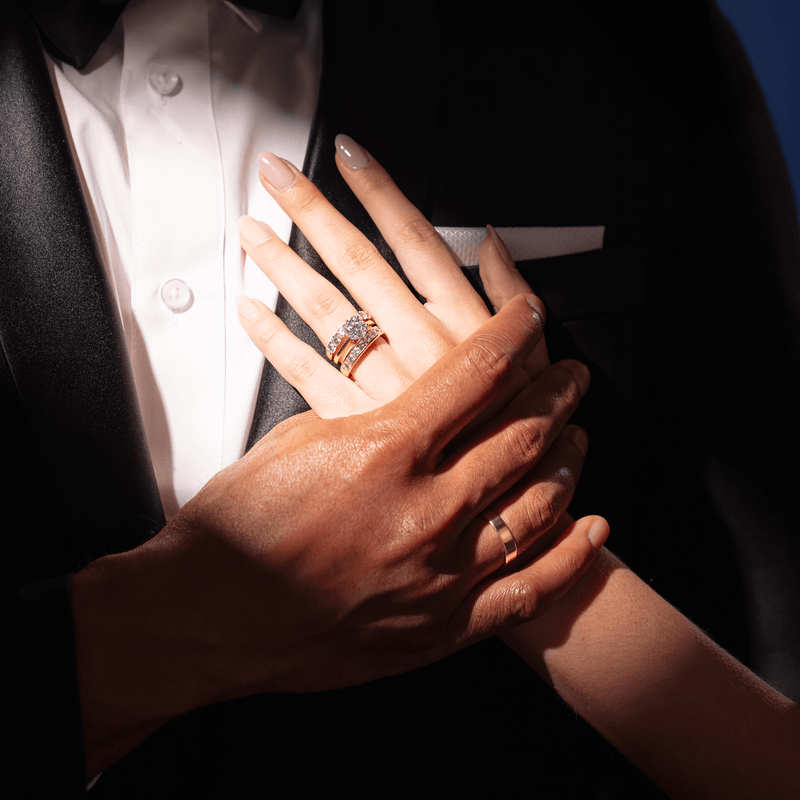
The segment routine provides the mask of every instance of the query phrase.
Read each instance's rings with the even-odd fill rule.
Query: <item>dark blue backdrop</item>
[[[782,143],[792,178],[796,204],[799,198],[800,180],[800,80],[800,0],[718,0],[719,6],[732,22],[745,46],[768,103]]]

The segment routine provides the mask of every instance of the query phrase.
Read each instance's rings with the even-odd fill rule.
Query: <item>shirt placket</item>
[[[161,402],[149,403],[143,410],[148,441],[168,518],[210,477],[204,470],[221,468],[225,373],[224,281],[225,201],[222,166],[213,110],[209,61],[208,4],[181,0],[154,6],[139,14],[134,5],[124,19],[124,53],[121,91],[132,205],[131,306],[137,329],[131,356],[138,393],[154,392]]]

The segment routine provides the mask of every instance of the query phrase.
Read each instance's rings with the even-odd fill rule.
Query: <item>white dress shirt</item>
[[[215,474],[243,454],[264,359],[240,327],[234,301],[239,293],[257,297],[274,307],[278,290],[242,252],[237,231],[238,217],[245,212],[265,221],[287,242],[292,223],[259,184],[255,156],[268,149],[302,167],[318,92],[320,65],[320,3],[305,1],[293,22],[275,19],[216,0],[132,0],[107,41],[83,71],[50,59],[53,77],[120,312],[148,443],[167,520]]]

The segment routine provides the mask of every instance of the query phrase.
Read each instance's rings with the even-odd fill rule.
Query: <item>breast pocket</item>
[[[657,289],[662,271],[660,254],[640,248],[607,248],[573,254],[518,261],[515,265],[536,294],[546,303],[549,323],[563,322],[647,306],[657,295]],[[475,288],[491,306],[484,293],[477,266],[463,269]]]
[[[655,298],[661,270],[659,254],[638,248],[609,248],[568,255],[518,262],[516,266],[537,295],[546,303],[549,322],[563,322],[612,313],[647,305]]]

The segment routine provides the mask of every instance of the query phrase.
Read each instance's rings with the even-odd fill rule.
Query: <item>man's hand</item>
[[[89,775],[105,768],[169,718],[208,703],[264,691],[310,691],[354,684],[420,666],[533,617],[570,587],[593,561],[596,545],[588,537],[589,523],[577,523],[551,550],[515,572],[505,567],[502,543],[481,514],[497,502],[522,554],[551,528],[568,503],[583,461],[584,435],[565,425],[588,385],[587,369],[574,361],[556,365],[517,395],[496,420],[462,438],[458,433],[510,384],[541,335],[541,323],[521,296],[428,371],[398,399],[369,413],[327,421],[308,413],[280,425],[241,460],[215,477],[156,538],[138,550],[93,562],[73,579],[76,642]]]

